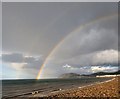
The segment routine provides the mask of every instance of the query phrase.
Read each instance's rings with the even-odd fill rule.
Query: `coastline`
[[[118,81],[120,78],[120,77],[114,77],[116,78],[111,78],[113,79],[109,80],[102,82],[97,82],[93,84],[88,85],[76,88],[64,90],[59,91],[50,93],[50,94],[46,96],[50,98],[59,97],[120,97],[119,92],[119,90],[120,88],[117,87],[120,87],[120,86],[118,86]]]
[[[74,87],[70,89],[60,89],[52,91],[49,93],[44,93],[46,94],[40,93],[35,92],[37,93],[32,92],[35,94],[29,93],[30,94],[26,93],[28,94],[19,95],[14,97],[10,97],[15,99],[20,98],[20,99],[23,98],[34,98],[32,99],[39,97],[37,98],[41,98],[48,97],[46,98],[62,97],[117,97],[119,96],[118,91],[119,93],[118,86],[118,78],[120,79],[120,76],[118,77],[115,77],[105,81],[96,82],[86,85],[75,87]],[[119,88],[120,90],[120,87]]]

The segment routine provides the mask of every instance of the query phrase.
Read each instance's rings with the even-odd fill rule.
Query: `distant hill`
[[[100,72],[94,73],[87,75],[84,74],[82,75],[75,73],[66,73],[59,76],[59,78],[76,78],[87,77],[87,76],[91,77],[95,76],[108,75],[113,75],[120,74],[120,70],[116,71],[118,72]]]
[[[89,76],[96,76],[107,75],[111,75],[120,74],[120,70],[116,71],[118,72],[99,72],[88,75]]]
[[[59,78],[79,78],[81,76],[79,74],[73,73],[66,73],[61,75],[60,74]]]

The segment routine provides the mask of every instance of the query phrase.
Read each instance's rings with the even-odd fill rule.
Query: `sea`
[[[52,92],[56,92],[57,91],[69,89],[76,88],[84,86],[95,83],[106,81],[111,79],[113,78],[106,78],[90,77],[83,77],[85,78],[73,79],[38,79],[40,80],[32,79],[28,79],[12,80],[2,80],[2,98],[4,99],[8,99],[12,97],[32,97],[32,93],[36,91],[39,92],[39,93],[41,97],[46,95]]]

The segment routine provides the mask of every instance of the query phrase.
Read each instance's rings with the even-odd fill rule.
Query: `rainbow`
[[[81,31],[82,29],[86,29],[85,28],[98,22],[107,20],[111,19],[115,17],[118,17],[118,13],[116,14],[115,12],[114,14],[106,16],[100,17],[96,19],[82,25],[81,25],[71,32],[68,34],[70,35],[68,35],[61,40],[53,49],[49,54],[45,60],[40,68],[39,72],[36,78],[36,79],[40,79],[41,74],[43,71],[43,69],[47,63],[50,58],[57,50],[64,42],[64,41],[72,36],[72,34],[76,33],[77,31]]]

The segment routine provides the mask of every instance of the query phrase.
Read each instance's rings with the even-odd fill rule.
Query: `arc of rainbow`
[[[115,14],[110,15],[101,17],[98,18],[89,22],[82,25],[81,25],[71,32],[57,44],[50,53],[45,60],[40,68],[39,72],[36,78],[37,79],[39,79],[41,75],[42,71],[45,66],[46,63],[47,65],[47,63],[50,58],[55,52],[63,43],[65,40],[66,39],[67,39],[72,36],[73,33],[77,33],[76,32],[81,30],[85,28],[98,22],[108,20],[114,17],[117,17],[119,15],[115,13]]]
[[[49,23],[45,26],[45,31],[41,33],[43,33],[43,34],[47,32],[49,29],[51,27],[59,20],[63,17],[61,16],[63,16],[69,12],[71,10],[69,9],[65,9],[64,11],[57,15],[55,19],[54,19]],[[31,45],[31,49],[29,49],[29,53],[28,51],[26,55],[25,53],[24,56],[30,56],[30,54],[35,46],[36,44],[32,42]],[[17,74],[16,78],[19,78],[19,75],[22,73],[19,69],[19,73],[18,71],[17,73],[16,76]],[[32,41],[37,42],[39,41],[39,39],[35,39]],[[25,57],[24,57],[22,62],[24,63],[25,61]]]

